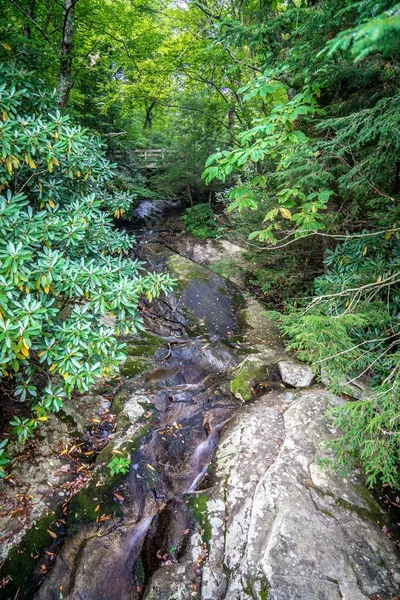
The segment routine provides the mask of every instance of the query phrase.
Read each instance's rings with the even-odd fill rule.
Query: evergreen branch
[[[400,336],[400,332],[389,336],[380,338],[376,338],[371,340],[367,339],[360,343],[333,355],[328,356],[314,362],[315,365],[328,361],[348,353],[353,351],[362,346],[366,344],[377,342],[381,343],[387,341],[391,338]]]
[[[322,300],[327,299],[337,298],[341,297],[346,296],[354,292],[359,293],[363,291],[378,287],[381,288],[400,283],[400,278],[394,281],[392,280],[400,275],[400,271],[399,271],[389,277],[384,281],[374,282],[360,286],[356,288],[348,288],[337,293],[318,296],[313,298],[312,303],[311,301],[310,306],[318,303]]]

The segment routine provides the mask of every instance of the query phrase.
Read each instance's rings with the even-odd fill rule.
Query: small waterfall
[[[192,462],[194,472],[197,474],[192,482],[186,491],[186,493],[190,493],[196,490],[197,487],[206,473],[214,451],[218,443],[219,436],[217,428],[211,429],[207,438],[198,445],[193,455]]]
[[[137,554],[135,551],[135,554],[139,555],[143,541],[152,522],[153,517],[152,515],[143,518],[140,520],[128,541],[127,548],[128,552],[131,552],[137,545]]]

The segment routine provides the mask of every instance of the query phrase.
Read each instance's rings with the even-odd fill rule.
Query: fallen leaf
[[[52,538],[56,539],[57,538],[57,534],[48,529],[47,530],[49,534],[50,534]]]
[[[156,471],[156,470],[151,464],[147,464],[147,467],[154,471]]]
[[[98,512],[99,508],[100,508],[100,504],[98,504],[94,510],[94,512]]]
[[[114,495],[116,499],[122,502],[126,499],[121,495],[115,492],[114,491]]]

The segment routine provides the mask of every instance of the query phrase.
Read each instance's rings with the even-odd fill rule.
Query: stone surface
[[[77,471],[78,466],[65,451],[77,443],[77,436],[96,419],[99,424],[105,408],[109,408],[110,402],[95,386],[89,394],[76,398],[73,402],[66,403],[63,415],[50,415],[47,421],[38,428],[35,436],[22,447],[15,442],[10,442],[8,450],[12,461],[9,469],[10,479],[0,481],[0,542],[1,546],[0,559],[4,560],[12,549],[18,545],[34,523],[42,519],[49,511],[53,510],[66,500],[71,482],[75,479],[81,477]]]
[[[219,240],[209,239],[197,239],[188,235],[184,235],[171,240],[169,244],[176,252],[200,265],[212,268],[216,267],[219,274],[228,279],[240,287],[245,287],[244,269],[246,266],[246,260],[242,257],[244,250],[241,246],[224,239]]]
[[[211,528],[209,557],[203,562],[201,592],[197,597],[203,600],[367,600],[373,597],[390,600],[399,592],[398,578],[400,573],[399,557],[392,541],[383,532],[383,515],[369,493],[355,475],[344,480],[318,465],[322,444],[331,434],[324,416],[328,408],[341,402],[321,388],[296,392],[289,405],[285,404],[286,393],[272,392],[243,407],[232,421],[218,448],[215,460],[213,485],[207,499],[207,517]],[[162,600],[173,600],[175,593],[168,593]],[[181,582],[176,579],[176,588],[180,588]]]
[[[155,335],[131,341],[125,375],[141,374],[125,383],[112,401],[117,423],[111,441],[98,456],[92,479],[71,500],[68,516],[68,537],[38,593],[37,600],[60,600],[60,585],[67,600],[244,600],[392,600],[399,589],[400,573],[399,558],[392,540],[385,535],[385,518],[357,474],[344,479],[323,468],[319,459],[330,457],[323,445],[333,433],[325,416],[328,409],[342,401],[321,388],[284,390],[283,382],[296,388],[312,385],[312,371],[284,352],[284,344],[275,323],[266,319],[263,305],[250,299],[245,307],[239,290],[226,279],[156,244],[148,244],[143,254],[151,267],[164,271],[166,263],[178,281],[176,292],[146,308],[144,314],[156,333],[169,336],[163,342]],[[111,479],[107,465],[116,451],[132,454],[128,477]],[[25,548],[41,566],[53,540],[48,531],[60,526],[53,514],[51,525],[43,525],[45,538],[39,549]],[[257,398],[254,390],[268,389],[273,381],[272,391]],[[47,464],[31,475],[44,479]],[[17,588],[10,588],[6,600],[13,600]],[[217,446],[212,468],[207,467]],[[250,402],[240,408],[238,400]],[[204,491],[193,491],[201,483]],[[96,414],[105,408],[101,401]],[[53,469],[62,471],[57,461]]]
[[[315,375],[309,366],[291,359],[289,360],[279,361],[278,366],[282,380],[286,384],[299,388],[309,387],[315,381]]]

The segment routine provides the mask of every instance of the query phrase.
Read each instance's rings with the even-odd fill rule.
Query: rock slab
[[[320,465],[321,444],[332,435],[325,417],[326,411],[342,401],[320,387],[309,390],[300,390],[291,394],[290,405],[286,401],[288,393],[272,391],[240,409],[220,443],[216,454],[211,492],[207,492],[207,519],[209,524],[208,555],[202,566],[201,583],[197,597],[202,600],[348,600],[394,599],[399,592],[400,562],[394,542],[385,533],[384,516],[357,474],[345,479],[335,475]],[[175,586],[165,585],[163,600],[173,600],[184,583],[175,577]],[[192,562],[193,551],[189,548],[186,561]],[[154,600],[160,596],[149,594],[145,599]],[[157,573],[159,586],[162,575]],[[174,579],[170,572],[168,580]]]

